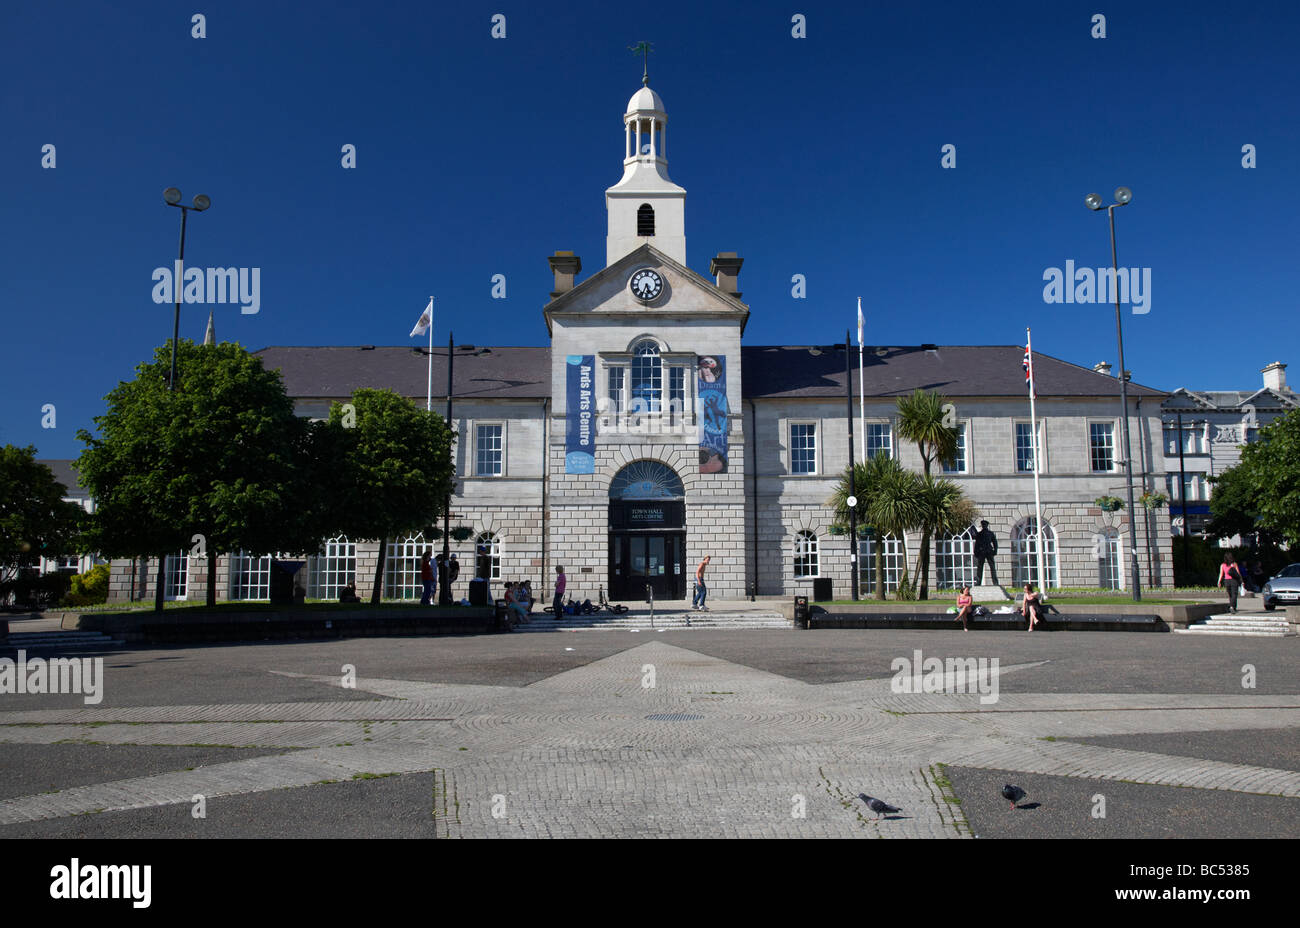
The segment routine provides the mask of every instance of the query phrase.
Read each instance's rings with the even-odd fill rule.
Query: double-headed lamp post
[[[1122,426],[1124,446],[1124,461],[1128,510],[1129,515],[1130,570],[1134,602],[1141,601],[1141,593],[1136,534],[1137,525],[1134,504],[1127,384],[1128,379],[1124,359],[1114,216],[1114,210],[1129,203],[1132,198],[1132,191],[1126,187],[1119,187],[1114,191],[1115,203],[1105,207],[1108,211],[1111,243],[1113,276],[1111,283],[1115,298],[1115,313],[1119,361],[1119,374],[1122,409]],[[1085,199],[1086,207],[1097,212],[1103,208],[1102,198],[1097,193],[1090,193]]]
[[[170,187],[165,189],[163,196],[167,205],[182,209],[182,218],[179,247],[178,260],[173,281],[175,306],[169,386],[169,391],[175,391],[177,378],[177,344],[179,336],[179,310],[181,299],[183,279],[183,263],[187,215],[189,210],[203,211],[209,208],[212,203],[207,195],[195,195],[191,206],[181,205],[182,193],[178,188]]]

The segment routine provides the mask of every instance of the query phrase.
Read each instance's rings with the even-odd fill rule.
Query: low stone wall
[[[288,607],[278,611],[187,610],[180,614],[138,611],[127,613],[62,613],[61,628],[72,630],[97,631],[124,641],[138,643],[171,643],[217,641],[246,641],[422,635],[479,634],[502,631],[494,607],[466,607],[403,609],[361,607],[311,610]]]
[[[1170,631],[1222,611],[1224,607],[1216,603],[1196,603],[1165,605],[1149,605],[1145,603],[1104,605],[1081,602],[1056,603],[1048,601],[1060,614],[1050,613],[1045,617],[1046,628],[1068,628],[1072,630],[1149,630]],[[946,613],[952,604],[946,601],[921,602],[879,601],[863,602],[855,604],[812,604],[811,628],[887,628],[892,627],[947,628],[958,627],[955,614]],[[975,619],[979,628],[1024,628],[1025,620],[1018,612],[995,614]],[[793,621],[794,607],[791,601],[782,605],[782,613]]]

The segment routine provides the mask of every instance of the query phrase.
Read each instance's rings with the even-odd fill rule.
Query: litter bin
[[[471,606],[487,606],[489,603],[488,592],[488,580],[476,577],[469,582],[468,593],[468,598]]]
[[[797,628],[807,629],[809,626],[810,609],[807,596],[796,596],[794,599],[794,623]]]
[[[824,602],[833,600],[832,589],[832,578],[813,578],[813,594],[812,599],[816,602]]]
[[[271,604],[284,605],[295,605],[295,576],[305,563],[304,561],[273,560],[269,579],[270,583],[269,596]]]

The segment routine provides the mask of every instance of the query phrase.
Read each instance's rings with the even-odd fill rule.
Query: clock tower
[[[666,149],[666,114],[662,100],[648,85],[648,77],[644,86],[631,97],[623,118],[625,127],[624,168],[622,179],[606,191],[608,225],[606,267],[611,265],[646,242],[681,264],[686,265],[684,222],[685,189],[672,182],[668,175]]]

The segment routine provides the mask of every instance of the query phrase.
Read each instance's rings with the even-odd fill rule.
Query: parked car
[[[1279,603],[1285,605],[1300,605],[1300,564],[1291,564],[1282,570],[1265,584],[1263,588],[1263,602],[1265,610],[1273,610]]]

